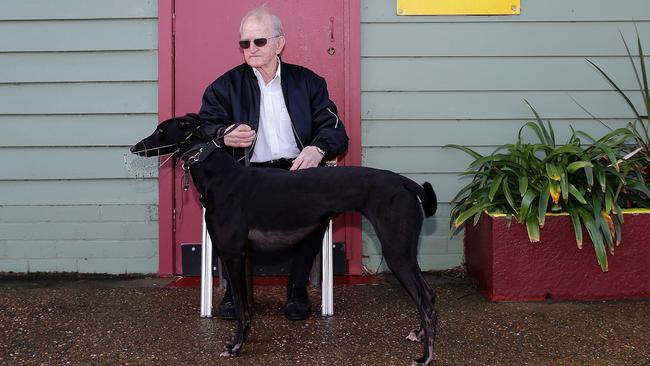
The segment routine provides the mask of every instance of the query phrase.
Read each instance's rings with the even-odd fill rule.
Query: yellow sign
[[[511,15],[520,14],[520,0],[397,0],[397,15]]]

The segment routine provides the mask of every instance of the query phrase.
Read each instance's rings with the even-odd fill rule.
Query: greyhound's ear
[[[185,129],[191,128],[196,126],[198,121],[198,115],[193,113],[188,113],[190,114],[187,114],[183,117],[182,118],[179,124],[180,128]]]
[[[194,121],[183,118],[179,123],[179,127],[183,130],[187,130],[190,129],[195,126],[195,122]]]
[[[179,123],[179,127],[184,130],[190,128],[192,124],[190,121],[185,120],[181,120]]]

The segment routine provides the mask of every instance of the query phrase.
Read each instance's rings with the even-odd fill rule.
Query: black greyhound
[[[333,167],[286,171],[281,169],[244,167],[239,164],[210,137],[204,131],[196,115],[190,114],[185,116],[168,120],[158,125],[154,133],[131,148],[132,153],[142,156],[173,154],[183,160],[184,167],[189,170],[206,211],[205,220],[215,251],[225,265],[226,277],[232,287],[238,326],[231,342],[227,344],[221,356],[232,357],[238,355],[249,333],[252,315],[252,283],[248,250],[270,251],[282,249],[295,244],[342,212],[357,211],[364,215],[372,224],[378,236],[387,265],[415,302],[421,319],[420,328],[412,331],[407,339],[424,342],[424,355],[413,363],[426,366],[432,361],[436,327],[435,295],[424,279],[416,259],[418,240],[424,216],[432,216],[437,208],[436,196],[429,182],[421,185],[393,172],[363,167]]]

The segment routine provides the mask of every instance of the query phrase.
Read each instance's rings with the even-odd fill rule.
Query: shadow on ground
[[[240,358],[227,360],[218,357],[235,324],[217,318],[199,319],[199,290],[195,288],[166,288],[162,279],[144,279],[120,281],[80,280],[0,281],[0,365],[326,365],[409,365],[411,359],[420,355],[421,347],[404,339],[417,324],[416,312],[406,295],[390,276],[383,276],[380,285],[335,286],[335,317],[325,319],[315,315],[307,321],[289,322],[282,314],[285,290],[281,287],[260,287],[255,290],[256,311],[252,332]],[[437,274],[426,276],[438,295],[439,329],[434,365],[650,365],[650,301],[588,302],[491,303],[479,294],[469,279],[458,275]],[[311,295],[315,312],[319,312],[320,292],[313,288]],[[215,290],[215,304],[220,300],[221,290]]]

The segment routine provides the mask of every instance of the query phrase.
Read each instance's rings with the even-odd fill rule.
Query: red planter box
[[[586,232],[583,233],[583,249],[577,248],[572,224],[568,216],[548,216],[541,232],[541,243],[530,243],[525,228],[514,220],[509,230],[505,217],[483,216],[475,228],[470,221],[466,226],[465,237],[466,269],[470,275],[479,281],[480,290],[492,301],[537,301],[546,299],[583,300],[650,298],[650,213],[628,213],[624,217],[622,240],[614,255],[608,255],[609,271],[604,274],[598,265],[592,244]]]

